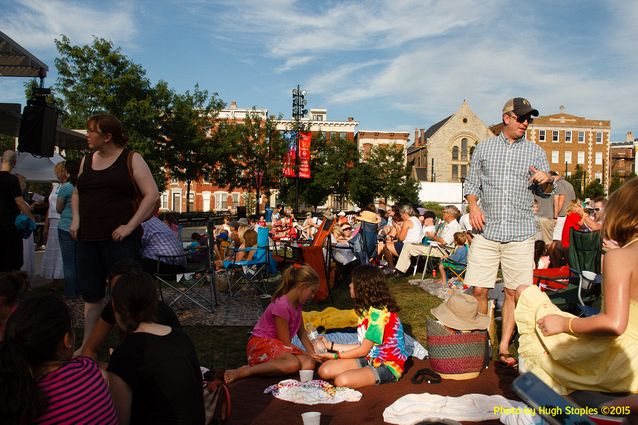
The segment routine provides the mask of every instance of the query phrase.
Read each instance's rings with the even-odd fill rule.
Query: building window
[[[195,194],[192,192],[190,192],[188,198],[189,211],[193,211],[194,209]]]
[[[468,147],[468,142],[467,138],[462,138],[461,143],[461,160],[466,161],[467,161]]]
[[[466,178],[467,176],[467,165],[463,164],[462,166],[461,164],[461,176],[462,178]]]
[[[602,132],[596,132],[596,144],[602,144],[602,140],[603,136]]]
[[[452,181],[454,181],[458,180],[458,166],[457,164],[453,164],[452,167]]]
[[[340,131],[339,136],[342,140],[347,140],[347,133],[345,132],[341,132]]]
[[[577,164],[585,164],[585,152],[583,151],[579,151],[577,155]]]
[[[578,134],[578,143],[584,143],[585,141],[585,132],[581,131],[579,131]]]
[[[541,142],[545,142],[546,140],[546,134],[545,130],[539,130],[539,141]]]
[[[214,195],[215,206],[215,210],[219,211],[226,210],[228,205],[227,204],[227,199],[228,195],[227,192],[215,192]]]
[[[239,206],[240,200],[240,193],[238,192],[233,192],[232,195],[233,208]]]
[[[602,183],[602,173],[600,172],[596,172],[595,175],[595,179],[600,183]]]
[[[162,192],[161,204],[161,208],[164,209],[168,209],[168,195],[165,191],[163,194]]]
[[[210,203],[211,197],[211,192],[208,191],[204,191],[202,194],[203,202],[203,206],[202,210],[205,212],[206,212],[210,211],[211,207]]]
[[[568,143],[572,143],[572,131],[568,131],[570,130],[566,131],[565,132],[565,142]]]
[[[452,149],[452,160],[458,160],[459,158],[459,148],[458,146],[454,146]]]
[[[559,162],[559,151],[552,151],[552,160],[551,160],[553,164],[558,164]]]
[[[602,163],[603,157],[602,152],[596,152],[595,155],[595,164],[598,165],[602,165]]]
[[[312,118],[313,121],[323,121],[323,115],[313,115]]]
[[[565,157],[565,163],[570,164],[572,163],[572,152],[567,151],[567,152],[564,153]]]
[[[181,193],[179,192],[173,192],[172,195],[172,210],[176,212],[180,212],[182,211],[181,202]]]
[[[557,142],[559,141],[559,131],[555,130],[553,131],[552,132],[552,142],[556,143]]]

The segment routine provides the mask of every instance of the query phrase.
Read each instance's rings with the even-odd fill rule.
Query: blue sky
[[[227,104],[236,99],[240,107],[267,108],[271,114],[291,116],[291,89],[299,84],[308,91],[309,108],[328,108],[328,120],[344,120],[350,115],[360,122],[359,130],[409,131],[412,137],[415,128],[426,128],[456,111],[464,99],[487,125],[499,122],[501,105],[510,97],[526,96],[543,115],[557,113],[562,104],[568,113],[594,119],[612,120],[612,140],[624,140],[627,131],[638,133],[637,94],[638,45],[634,29],[638,18],[638,1],[563,0],[523,2],[512,0],[385,0],[371,1],[221,0],[147,1],[0,0],[0,29],[50,66],[47,87],[56,81],[54,39],[65,33],[73,44],[91,43],[93,35],[111,40],[134,62],[143,66],[152,82],[162,79],[179,92],[193,89],[195,82],[210,92],[216,92]],[[0,78],[0,102],[24,102],[22,78]]]

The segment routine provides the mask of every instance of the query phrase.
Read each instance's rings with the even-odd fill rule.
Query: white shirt
[[[442,231],[438,236],[445,240],[446,245],[452,245],[454,242],[454,234],[457,232],[463,232],[464,230],[456,219],[446,223]]]

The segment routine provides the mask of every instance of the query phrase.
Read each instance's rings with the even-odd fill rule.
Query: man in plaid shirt
[[[499,363],[514,368],[518,362],[509,354],[509,345],[515,327],[514,314],[516,290],[519,286],[533,284],[533,252],[535,237],[537,231],[532,209],[534,193],[551,192],[553,188],[553,179],[550,175],[546,154],[539,146],[525,139],[525,133],[534,116],[538,116],[538,112],[525,98],[513,98],[506,102],[502,111],[503,130],[498,136],[479,143],[472,155],[469,174],[464,185],[464,197],[468,200],[469,218],[475,235],[468,256],[468,268],[466,274],[466,282],[473,287],[473,295],[479,301],[480,311],[487,314],[488,290],[494,288],[499,265],[502,271],[505,289],[505,298],[502,310],[502,333],[499,346]]]

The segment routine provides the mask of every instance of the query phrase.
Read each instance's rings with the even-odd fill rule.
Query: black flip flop
[[[422,384],[424,380],[429,384],[438,384],[442,382],[441,376],[436,372],[428,368],[424,368],[418,370],[411,379],[412,384]]]

